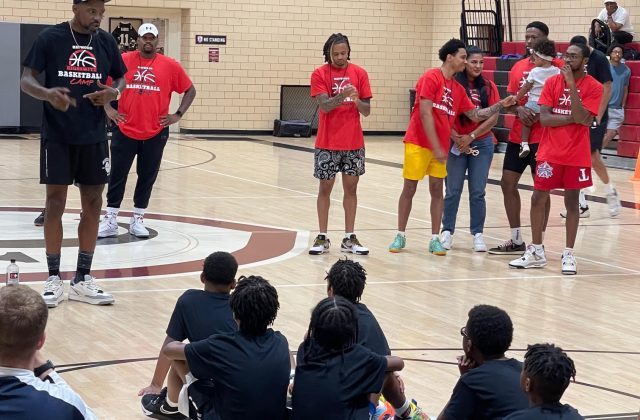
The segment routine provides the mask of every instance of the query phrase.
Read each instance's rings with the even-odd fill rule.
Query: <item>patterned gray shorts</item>
[[[341,173],[352,176],[362,176],[365,172],[365,148],[354,150],[337,150],[315,149],[314,160],[314,177],[321,180],[326,180],[333,179],[337,173]]]

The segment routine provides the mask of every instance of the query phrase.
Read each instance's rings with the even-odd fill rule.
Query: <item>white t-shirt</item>
[[[529,92],[528,102],[537,103],[540,97],[544,84],[547,79],[560,73],[560,69],[552,65],[548,67],[534,67],[530,72],[526,79],[527,83],[532,83],[533,85]]]
[[[614,22],[618,24],[623,24],[619,31],[623,31],[629,33],[633,36],[634,34],[634,30],[630,17],[629,13],[622,7],[618,7],[616,11],[612,14],[612,18]],[[597,18],[603,22],[607,23],[607,19],[608,15],[605,7],[600,13]]]

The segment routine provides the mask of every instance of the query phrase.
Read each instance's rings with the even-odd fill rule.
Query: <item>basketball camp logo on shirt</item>
[[[136,70],[133,76],[133,83],[127,84],[127,88],[138,89],[140,94],[145,93],[160,92],[160,88],[156,84],[156,76],[153,71],[153,67],[150,67],[138,65]]]
[[[79,46],[76,45],[72,46],[73,52],[69,55],[68,63],[65,70],[58,70],[58,77],[70,79],[69,84],[72,85],[84,85],[89,86],[95,83],[95,80],[102,80],[102,74],[98,72],[96,55],[92,52],[93,48],[90,46]]]
[[[350,77],[345,76],[343,77],[334,77],[333,80],[332,90],[333,96],[335,96],[343,92],[347,87],[351,85],[350,81]],[[351,97],[346,97],[343,102],[351,102],[353,101]]]
[[[564,88],[562,96],[561,95],[558,101],[558,107],[554,107],[551,111],[555,114],[566,115],[572,115],[571,106],[572,102],[571,101],[570,91],[568,88]],[[581,92],[578,90],[578,94]]]
[[[449,87],[443,87],[443,92],[442,97],[439,103],[434,103],[432,107],[445,112],[451,116],[456,116],[455,112],[452,110],[453,106],[453,102],[452,91]]]

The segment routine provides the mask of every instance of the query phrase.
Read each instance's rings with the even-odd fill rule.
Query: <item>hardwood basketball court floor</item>
[[[609,169],[625,206],[618,218],[608,218],[603,185],[596,179],[596,191],[588,193],[591,217],[581,220],[576,248],[578,276],[563,276],[560,272],[560,255],[565,243],[561,196],[552,195],[552,210],[545,241],[549,263],[544,269],[514,270],[506,265],[511,258],[472,252],[466,188],[461,201],[453,247],[446,257],[431,256],[426,250],[430,232],[427,183],[419,183],[408,228],[406,252],[394,255],[386,251],[396,232],[397,200],[401,190],[402,141],[398,137],[367,137],[367,173],[360,179],[356,231],[363,244],[372,250],[369,256],[348,256],[362,263],[369,275],[363,300],[379,319],[394,354],[405,358],[404,378],[408,396],[417,399],[430,415],[437,415],[447,401],[459,374],[454,360],[461,352],[460,327],[466,323],[468,309],[481,302],[502,307],[511,315],[515,330],[510,356],[522,359],[527,344],[552,341],[569,352],[577,367],[576,383],[569,386],[564,400],[592,418],[626,418],[637,412],[640,402],[640,269],[638,258],[640,226],[640,182],[630,183],[630,171]],[[239,275],[260,274],[277,286],[281,307],[274,327],[284,333],[295,351],[307,328],[311,309],[326,294],[325,273],[340,256],[339,245],[344,230],[340,180],[335,185],[329,223],[332,252],[319,256],[308,256],[307,249],[317,232],[316,203],[317,181],[312,177],[313,140],[266,137],[216,137],[178,135],[169,140],[145,221],[152,234],[148,241],[131,238],[126,230],[136,176],[132,168],[119,220],[121,228],[118,238],[99,240],[92,270],[101,285],[116,297],[115,305],[103,308],[66,300],[50,312],[45,352],[72,387],[77,390],[102,419],[143,419],[136,391],[149,384],[175,299],[187,288],[200,288],[199,275],[202,259],[215,250],[233,251],[241,264]],[[0,198],[0,260],[18,258],[22,280],[40,291],[46,275],[42,230],[31,224],[43,204],[44,188],[38,184],[39,141],[34,135],[19,139],[6,139],[0,143],[0,178],[3,192]],[[510,237],[499,184],[503,155],[495,155],[487,189],[487,219],[484,234],[489,247]],[[61,267],[67,281],[76,264],[79,199],[77,189],[70,187]],[[531,237],[528,225],[532,178],[528,172],[522,176],[522,214],[525,241]]]

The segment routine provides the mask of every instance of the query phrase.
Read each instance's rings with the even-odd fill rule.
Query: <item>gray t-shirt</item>
[[[529,92],[528,102],[532,103],[537,104],[541,94],[544,84],[547,79],[560,73],[560,69],[552,65],[548,67],[535,67],[532,69],[527,77],[527,83],[533,84],[533,86]]]

